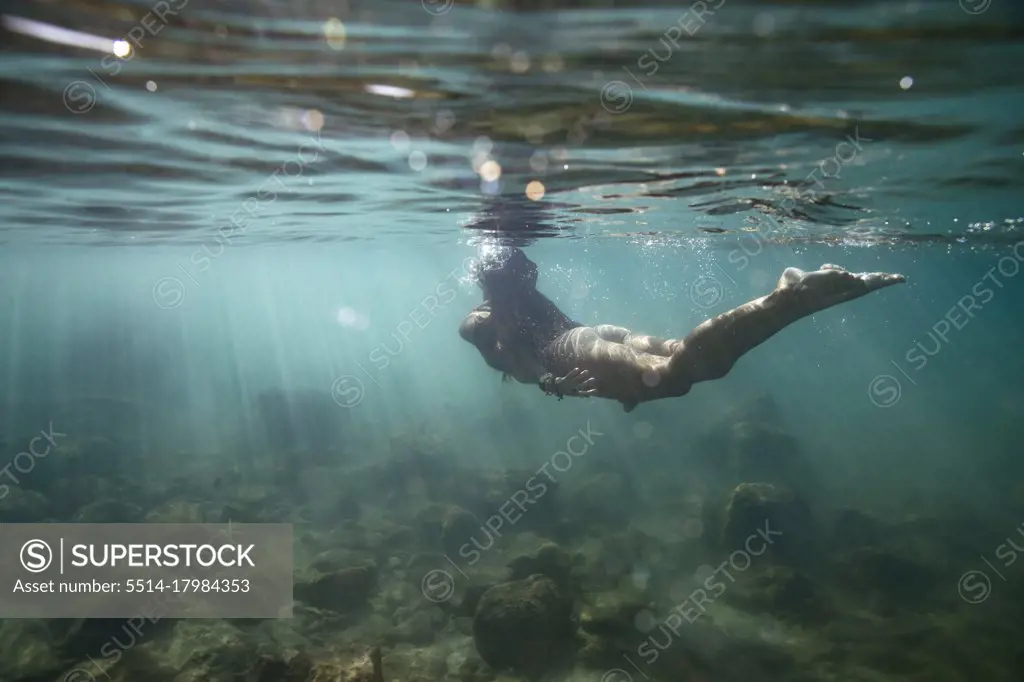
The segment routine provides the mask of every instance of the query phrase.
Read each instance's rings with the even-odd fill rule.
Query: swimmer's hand
[[[542,376],[539,383],[542,390],[549,395],[556,395],[560,399],[565,396],[578,397],[589,397],[598,395],[596,378],[587,370],[576,368],[563,377],[557,377],[549,373]]]

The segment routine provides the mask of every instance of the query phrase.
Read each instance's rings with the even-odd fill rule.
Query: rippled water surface
[[[423,240],[450,237],[498,196],[514,202],[529,195],[544,201],[504,215],[517,229],[562,236],[646,232],[677,236],[739,229],[762,216],[786,216],[790,235],[814,238],[954,238],[1004,233],[1016,224],[1022,159],[1020,10],[1015,3],[988,0],[830,3],[717,1],[704,11],[681,3],[587,9],[439,2],[238,2],[171,0],[164,4],[88,2],[6,3],[2,101],[3,239],[114,243],[207,238],[223,226],[252,241],[370,239],[401,234]]]

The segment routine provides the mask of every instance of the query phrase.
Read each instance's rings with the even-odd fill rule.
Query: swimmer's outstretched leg
[[[819,311],[858,298],[878,289],[904,282],[904,275],[884,273],[851,273],[836,265],[826,264],[816,271],[807,273],[795,268],[787,268],[770,294],[747,303],[702,323],[683,340],[682,347],[671,357],[667,374],[668,383],[686,392],[693,383],[717,379],[726,375],[740,357],[795,321]]]

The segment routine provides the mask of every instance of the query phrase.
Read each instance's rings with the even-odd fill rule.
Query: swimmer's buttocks
[[[496,338],[496,326],[491,316],[491,312],[488,306],[481,305],[469,314],[460,325],[459,332],[461,337],[466,341],[477,347],[494,345]]]

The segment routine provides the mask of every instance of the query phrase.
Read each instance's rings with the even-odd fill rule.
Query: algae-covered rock
[[[861,547],[878,545],[885,539],[887,532],[886,524],[870,515],[857,509],[842,509],[836,515],[832,531],[833,535],[846,547]]]
[[[46,520],[50,511],[50,504],[47,498],[39,492],[18,487],[12,484],[5,484],[0,491],[5,493],[0,499],[0,522],[11,523],[40,523]]]
[[[792,621],[812,625],[826,620],[832,615],[829,607],[819,589],[807,575],[786,566],[768,565],[757,571],[747,579],[729,587],[724,596],[731,603],[756,612],[766,612],[785,621]]]
[[[209,677],[209,671],[203,670],[196,672],[189,667],[183,670],[173,667],[159,657],[160,652],[148,645],[142,645],[123,650],[118,650],[113,657],[97,657],[93,654],[67,666],[62,675],[53,679],[57,682],[92,682],[96,680],[103,680],[107,682],[136,682],[141,679],[150,682],[218,682],[223,679],[227,679],[227,671],[223,671],[220,677]]]
[[[808,678],[800,676],[801,660],[796,653],[801,644],[795,631],[788,631],[781,623],[763,614],[753,614],[716,602],[711,613],[702,613],[695,620],[693,611],[677,608],[658,618],[658,626],[647,633],[648,637],[636,651],[658,674],[658,679],[688,679],[683,672],[689,669],[689,674],[699,679],[709,674],[712,679],[734,681],[758,680],[768,682],[802,682]]]
[[[575,656],[576,662],[582,666],[594,670],[605,670],[617,668],[623,661],[623,655],[634,653],[635,643],[623,646],[620,638],[601,636],[596,636],[586,632],[582,632],[578,634],[579,643]],[[634,639],[639,637],[635,634]]]
[[[118,657],[118,652],[133,648],[141,641],[151,641],[155,637],[173,628],[175,620],[154,615],[141,613],[138,617],[130,620],[111,618],[62,619],[49,621],[50,629],[60,645],[63,652],[73,659],[81,659],[98,654],[103,657],[110,658]]]
[[[847,587],[870,598],[875,606],[887,611],[895,608],[920,607],[929,594],[938,585],[939,577],[932,567],[891,551],[875,548],[861,548],[842,557],[838,562],[838,569]]]
[[[358,501],[350,497],[342,497],[334,503],[331,510],[333,518],[337,519],[358,520],[362,513],[362,509]]]
[[[165,639],[145,641],[141,647],[128,648],[128,652],[149,648],[153,659],[163,667],[182,672],[173,678],[176,682],[218,682],[249,674],[262,659],[261,642],[240,628],[230,625],[223,620],[183,620],[177,624],[173,633]],[[136,669],[134,679],[142,678],[142,671]]]
[[[380,648],[374,647],[360,655],[338,656],[332,659],[316,661],[313,665],[306,682],[384,682],[382,654]]]
[[[202,505],[198,503],[180,500],[175,500],[162,505],[150,511],[145,518],[145,523],[206,523]]]
[[[484,662],[474,659],[467,659],[460,666],[458,672],[458,678],[459,682],[493,682],[496,678],[494,673]]]
[[[721,536],[721,549],[732,552],[743,551],[754,557],[764,555],[776,560],[803,563],[814,563],[820,540],[815,521],[806,503],[788,489],[766,483],[744,483],[736,487],[730,495],[725,512]]]
[[[441,517],[440,541],[442,549],[449,555],[459,555],[461,550],[470,544],[473,538],[486,532],[480,520],[473,514],[459,507],[447,507]]]
[[[804,497],[816,503],[820,495],[820,486],[813,468],[796,438],[788,432],[778,406],[770,395],[765,394],[757,397],[728,411],[698,439],[698,448],[716,491],[746,481],[761,481],[787,487],[797,491]]]
[[[763,481],[791,487],[805,494],[813,490],[814,481],[809,463],[804,456],[796,439],[777,424],[753,421],[742,421],[732,425],[727,445],[728,465],[736,481]]]
[[[590,591],[616,590],[623,581],[635,582],[637,580],[643,581],[645,575],[649,574],[650,565],[647,557],[653,555],[658,548],[658,542],[643,531],[634,528],[627,531],[613,532],[603,536],[589,538],[579,545],[573,562],[580,565],[574,571],[583,590]]]
[[[482,523],[475,515],[459,506],[448,504],[429,504],[416,513],[416,526],[425,545],[432,550],[440,548],[448,555],[455,556],[469,551],[473,539],[484,546],[490,542]]]
[[[220,484],[224,487],[216,496],[216,502],[211,502],[206,513],[210,522],[225,523],[280,523],[289,521],[288,512],[285,508],[287,503],[282,491],[266,486],[235,481],[228,485]],[[206,475],[217,481],[222,481],[220,476]],[[180,495],[190,495],[187,491],[174,493]],[[234,478],[230,473],[224,477],[230,480]]]
[[[367,566],[373,563],[371,552],[364,550],[338,549],[331,549],[318,554],[311,562],[310,567],[313,571],[323,574],[331,573],[352,567]]]
[[[405,642],[419,646],[425,646],[433,642],[438,633],[445,625],[446,617],[440,609],[425,609],[421,608],[410,612],[400,609],[396,614],[394,627],[385,636],[384,641],[389,644]]]
[[[222,506],[211,514],[211,522],[226,523],[232,522],[237,523],[281,522],[276,519],[265,518],[263,510],[256,510],[247,506],[239,506],[231,504],[227,504]]]
[[[128,503],[140,499],[142,494],[135,490],[126,489],[125,481],[119,477],[111,478],[96,476],[91,472],[81,475],[69,475],[61,460],[55,460],[61,462],[59,466],[62,477],[54,479],[45,491],[51,506],[50,515],[62,521],[70,521],[84,507],[98,500],[115,499]],[[152,504],[151,498],[146,504]]]
[[[483,595],[498,583],[475,583],[467,586],[462,592],[462,597],[456,605],[453,612],[457,615],[470,616],[474,615]]]
[[[484,661],[496,669],[511,669],[530,674],[538,673],[568,651],[574,630],[572,602],[549,577],[534,576],[523,580],[499,584],[489,590],[481,597],[473,620],[473,634],[476,647]]]
[[[247,675],[247,682],[307,682],[313,670],[313,663],[307,656],[300,654],[287,659],[279,655],[262,654],[253,664]]]
[[[552,580],[563,590],[571,592],[571,579],[573,567],[573,558],[569,553],[554,543],[544,543],[533,555],[522,555],[512,560],[509,565],[510,574],[509,579],[513,581],[521,580],[536,574],[544,575]]]
[[[770,426],[781,426],[781,416],[777,405],[772,397],[767,394],[761,394],[726,411],[718,420],[711,424],[699,438],[703,448],[709,456],[722,463],[722,453],[729,451],[729,445],[735,425],[745,423],[764,424]]]
[[[64,667],[62,652],[58,642],[44,621],[32,620],[9,619],[0,621],[0,679],[7,680],[27,679],[34,680],[58,680]]]
[[[364,566],[352,567],[335,571],[295,583],[293,592],[296,599],[314,607],[341,612],[355,611],[366,605],[377,585],[377,569],[374,564]]]
[[[643,594],[635,590],[619,590],[612,592],[606,592],[590,596],[580,615],[580,626],[582,630],[592,635],[605,637],[636,636],[640,631],[638,627],[638,617],[652,606]]]
[[[143,515],[142,509],[136,505],[115,499],[105,499],[90,503],[78,510],[74,518],[74,523],[136,523],[141,522]]]

